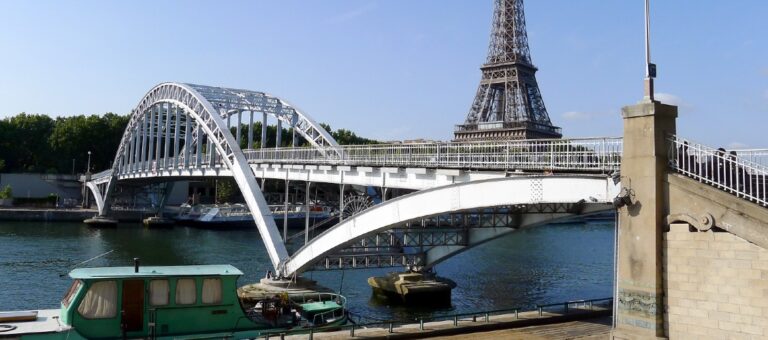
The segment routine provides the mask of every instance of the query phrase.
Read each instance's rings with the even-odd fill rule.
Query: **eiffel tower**
[[[524,16],[523,0],[495,0],[493,23],[488,55],[486,62],[481,68],[482,78],[475,97],[464,124],[455,126],[454,141],[468,141],[555,138],[563,137],[560,128],[552,125],[541,96],[535,76],[537,69],[531,62]]]

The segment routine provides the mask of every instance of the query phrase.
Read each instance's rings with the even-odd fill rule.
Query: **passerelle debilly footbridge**
[[[209,177],[233,177],[253,217],[276,272],[286,276],[309,270],[406,266],[427,269],[456,254],[519,229],[543,225],[560,219],[614,209],[612,202],[620,193],[622,138],[603,138],[361,145],[341,146],[311,117],[286,101],[263,92],[179,83],[162,83],[151,89],[132,112],[111,169],[92,175],[86,184],[95,198],[100,216],[108,216],[116,185],[131,182],[160,182]],[[375,205],[346,219],[306,242],[302,247],[290,255],[260,188],[258,179],[272,179],[343,185],[355,185],[418,190]],[[699,182],[761,205],[766,205],[766,168],[761,161],[746,159],[754,155],[742,152],[736,158],[670,135],[670,169]],[[302,139],[311,146],[274,148],[254,147],[254,119],[261,124],[261,141],[266,141],[269,119],[276,120],[277,129],[290,128],[294,145]],[[276,133],[276,145],[282,145],[281,134]],[[726,165],[739,170],[725,172]],[[679,152],[685,145],[685,155]]]

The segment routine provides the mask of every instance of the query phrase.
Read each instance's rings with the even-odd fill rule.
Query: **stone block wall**
[[[768,251],[728,232],[690,232],[688,224],[671,224],[669,232],[664,234],[663,248],[665,299],[665,328],[670,339],[768,339]]]

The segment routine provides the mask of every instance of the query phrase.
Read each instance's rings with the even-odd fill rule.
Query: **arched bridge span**
[[[514,177],[477,181],[433,188],[412,193],[375,206],[338,224],[312,240],[292,255],[285,265],[285,276],[309,270],[319,261],[368,236],[390,229],[403,222],[449,213],[489,207],[557,204],[566,205],[579,211],[553,211],[549,213],[531,213],[516,221],[516,228],[542,224],[577,213],[585,213],[613,209],[611,202],[618,192],[619,186],[608,176],[567,175],[562,176]],[[425,257],[422,267],[430,267],[460,252],[498,237],[514,230],[514,228],[491,228],[470,233],[466,244],[435,247]]]
[[[110,200],[119,175],[140,169],[150,171],[172,167],[181,174],[193,164],[198,167],[203,163],[220,164],[230,171],[243,195],[257,225],[273,265],[277,267],[288,255],[268,207],[240,145],[242,140],[241,131],[243,112],[250,113],[247,143],[250,148],[253,142],[253,113],[262,113],[262,142],[266,142],[266,120],[268,114],[278,119],[278,128],[283,121],[323,154],[338,152],[338,143],[318,124],[310,117],[278,98],[262,92],[169,82],[156,85],[142,98],[132,114],[117,151],[109,178],[104,184],[103,197],[99,200],[100,190],[93,185],[88,186],[97,198],[99,213],[102,217],[109,212]],[[232,117],[236,117],[235,135],[231,131]]]

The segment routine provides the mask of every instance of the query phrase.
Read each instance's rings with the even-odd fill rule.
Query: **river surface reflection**
[[[613,263],[613,221],[578,221],[573,223],[549,225],[516,232],[460,254],[437,266],[438,275],[453,279],[458,285],[453,292],[452,306],[443,308],[420,308],[396,306],[373,299],[366,281],[369,276],[384,274],[392,269],[356,270],[305,273],[305,275],[347,296],[352,311],[369,319],[411,318],[419,316],[519,307],[570,300],[608,297],[612,295]],[[73,265],[109,251],[107,255],[90,262],[84,266],[132,266],[132,259],[138,256],[145,265],[231,264],[246,273],[239,281],[240,285],[258,281],[271,267],[257,230],[209,230],[181,227],[165,230],[147,230],[138,225],[122,224],[117,229],[93,229],[79,223],[34,223],[0,222],[0,310],[55,308],[71,282],[66,274]]]

